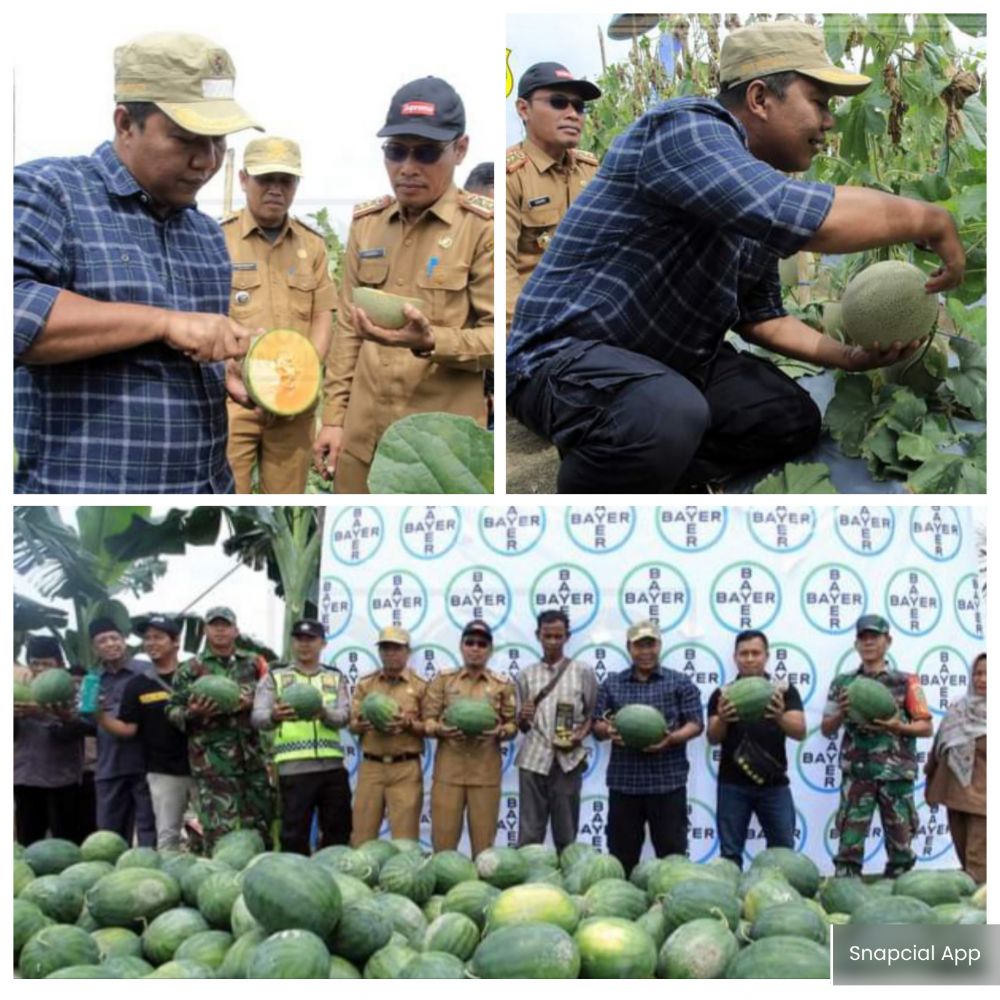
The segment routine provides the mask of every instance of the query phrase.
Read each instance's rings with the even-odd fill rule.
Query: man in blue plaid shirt
[[[608,790],[608,851],[620,860],[627,875],[640,859],[647,823],[656,857],[687,852],[687,808],[686,785],[689,769],[685,745],[703,731],[703,717],[699,689],[681,673],[661,666],[662,640],[659,625],[649,620],[635,623],[627,630],[627,647],[632,663],[627,670],[609,675],[599,689],[591,731],[598,740],[612,739],[613,746],[606,776]],[[646,704],[658,709],[668,725],[665,738],[641,751],[626,747],[614,725],[614,717],[625,705]]]
[[[232,269],[220,226],[195,208],[195,196],[223,164],[227,134],[257,126],[233,100],[235,68],[224,49],[198,35],[148,35],[115,50],[115,140],[102,144],[92,156],[38,160],[16,168],[14,178],[14,430],[19,459],[14,488],[22,493],[123,492],[233,492],[233,478],[226,459],[226,389],[245,405],[249,402],[234,360],[245,355],[250,332],[226,318]]]
[[[917,350],[923,343],[847,347],[785,314],[776,261],[802,249],[823,253],[843,253],[914,241],[937,253],[943,264],[925,285],[929,295],[960,284],[966,258],[951,214],[937,206],[868,189],[799,181],[784,174],[807,170],[835,122],[829,106],[832,96],[860,93],[871,79],[832,66],[819,29],[788,20],[750,25],[727,36],[720,57],[721,90],[717,100],[689,97],[659,103],[615,140],[594,179],[568,211],[518,300],[508,343],[508,403],[513,416],[560,449],[559,493],[681,492],[787,459],[813,446],[820,432],[820,414],[808,394],[770,363],[722,343],[728,329],[771,351],[826,367],[857,371],[884,366]]]

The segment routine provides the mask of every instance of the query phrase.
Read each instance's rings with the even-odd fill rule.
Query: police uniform
[[[556,161],[528,138],[508,148],[506,158],[506,317],[508,329],[512,318],[517,297],[552,237],[556,227],[570,206],[597,171],[598,161],[594,154],[577,149],[567,150],[562,162]]]
[[[368,493],[367,476],[378,441],[392,423],[412,413],[440,411],[472,417],[485,426],[486,414],[482,373],[493,366],[493,200],[452,186],[412,224],[404,221],[396,200],[388,196],[356,206],[346,251],[338,321],[327,367],[323,424],[344,427],[343,445],[334,476],[335,493]],[[435,349],[428,357],[418,357],[412,351],[362,340],[348,319],[352,290],[359,285],[423,300],[423,312],[433,327]]]
[[[387,734],[372,729],[363,733],[358,742],[362,759],[357,776],[354,802],[352,843],[356,846],[377,837],[386,812],[392,838],[418,839],[423,798],[422,755],[424,748],[423,738],[410,732]],[[397,678],[391,678],[382,670],[361,678],[355,687],[351,708],[351,724],[355,727],[360,720],[361,704],[368,695],[375,693],[387,695],[399,704],[400,711],[420,720],[428,683],[406,667]]]
[[[329,275],[326,245],[322,236],[302,221],[288,216],[273,243],[262,231],[248,207],[223,219],[222,227],[233,268],[229,316],[250,330],[293,329],[309,338],[315,315],[336,308],[336,287]],[[257,462],[261,493],[294,494],[303,492],[311,460],[311,445],[315,429],[314,409],[290,418],[257,413],[228,400],[229,439],[226,453],[234,474],[237,493],[250,493],[253,466]],[[298,161],[298,149],[287,140],[258,139],[247,148],[246,170],[253,175],[268,172],[301,172],[287,163],[288,153],[280,147],[271,157],[279,162],[254,164],[252,146],[267,155],[268,143],[294,147],[294,161]]]
[[[435,852],[456,848],[461,836],[463,816],[466,812],[472,856],[495,843],[501,792],[501,761],[500,742],[494,737],[469,738],[462,736],[452,738],[438,737],[431,796],[432,845]],[[516,733],[514,686],[508,679],[490,670],[472,671],[465,667],[439,673],[428,686],[424,704],[424,719],[428,736],[437,736],[446,709],[457,699],[466,698],[489,701],[499,719],[502,739],[512,739]]]

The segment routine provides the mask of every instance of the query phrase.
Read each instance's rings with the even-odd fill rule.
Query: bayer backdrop
[[[795,684],[804,702],[808,733],[803,743],[788,742],[789,769],[796,810],[796,846],[829,873],[837,843],[832,825],[839,793],[838,738],[827,740],[818,731],[829,682],[840,671],[856,669],[853,624],[862,613],[883,613],[892,624],[891,663],[920,676],[937,728],[949,704],[965,694],[973,658],[985,648],[985,603],[977,572],[977,547],[970,509],[941,507],[770,507],[766,508],[578,506],[430,507],[385,508],[357,506],[327,511],[320,583],[320,613],[328,632],[324,660],[340,669],[351,683],[378,668],[375,633],[387,624],[405,627],[412,635],[411,667],[425,679],[458,666],[460,628],[473,617],[489,621],[496,637],[491,669],[512,677],[540,656],[534,634],[538,611],[565,608],[573,626],[567,653],[593,665],[600,680],[628,666],[624,633],[631,622],[651,618],[663,629],[664,664],[693,680],[705,706],[714,688],[735,678],[732,651],[735,634],[746,627],[766,630],[771,642],[770,675]],[[718,855],[715,811],[718,752],[701,737],[688,744],[689,856],[701,862]],[[579,839],[606,850],[607,791],[604,778],[611,745],[590,740]],[[913,841],[919,864],[929,868],[957,866],[944,809],[925,805],[922,773],[915,789],[920,826]],[[518,817],[516,745],[506,743],[497,844],[516,844]],[[885,861],[881,825],[876,812],[866,849],[866,871],[880,871]],[[425,805],[421,836],[428,842],[433,740],[425,755]],[[759,826],[751,825],[747,858],[765,846]],[[348,745],[349,768],[355,775],[359,755]],[[920,740],[921,767],[931,740]]]

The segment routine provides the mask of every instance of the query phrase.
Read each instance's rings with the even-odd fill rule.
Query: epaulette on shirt
[[[352,214],[355,219],[380,211],[392,204],[393,200],[391,196],[385,195],[380,197],[363,202],[355,206]]]
[[[460,206],[486,219],[492,219],[494,216],[494,200],[484,195],[470,193],[464,190],[460,190],[458,200]]]
[[[573,152],[574,159],[592,166],[599,166],[599,161],[596,155],[588,151],[578,149],[574,149]]]
[[[520,145],[509,147],[506,154],[506,173],[510,174],[524,166],[527,161],[527,156]]]
[[[321,239],[325,239],[324,235],[315,227],[298,216],[293,216],[291,220],[304,229],[317,236]]]
[[[239,217],[241,213],[237,210],[226,215],[221,219],[220,224],[225,225],[235,220]]]

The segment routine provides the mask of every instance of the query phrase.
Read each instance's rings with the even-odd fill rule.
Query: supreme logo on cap
[[[413,115],[420,116],[434,116],[436,112],[436,107],[434,103],[423,101],[411,101],[405,103],[401,109],[400,114],[404,116],[409,116]]]
[[[563,69],[558,69],[560,70],[555,70],[555,76],[568,79],[573,79],[573,75],[567,70]]]

